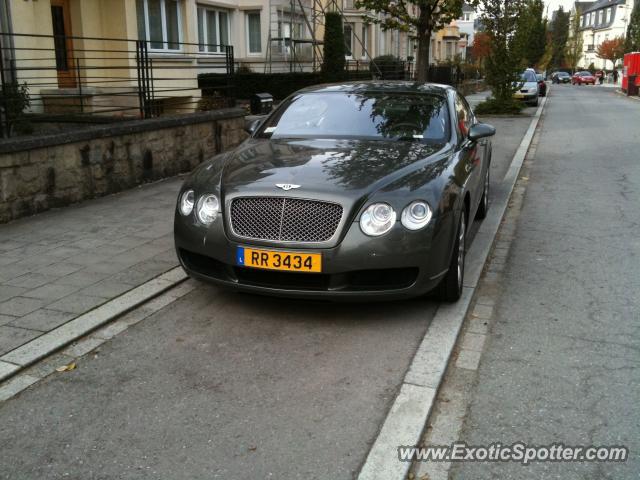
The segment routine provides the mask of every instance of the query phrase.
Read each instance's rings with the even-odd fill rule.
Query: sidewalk
[[[173,245],[173,209],[181,178],[172,179],[140,187],[126,192],[43,213],[0,226],[0,356],[67,322],[171,269],[178,264]]]

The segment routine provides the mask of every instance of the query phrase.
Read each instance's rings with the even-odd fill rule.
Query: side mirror
[[[250,120],[246,121],[245,126],[245,131],[251,135],[257,130],[262,122],[263,119],[253,119],[255,120]]]
[[[469,128],[468,136],[469,140],[474,141],[474,142],[482,138],[489,137],[495,135],[496,129],[492,126],[488,124],[481,123],[477,123]]]

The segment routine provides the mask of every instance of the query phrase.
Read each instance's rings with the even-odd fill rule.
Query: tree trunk
[[[418,48],[416,66],[416,80],[419,82],[426,82],[428,79],[429,64],[430,56],[430,50],[431,30],[427,30],[418,34]]]

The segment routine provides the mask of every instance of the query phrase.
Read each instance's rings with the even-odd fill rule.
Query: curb
[[[7,353],[0,357],[0,383],[36,362],[84,336],[94,330],[157,296],[185,280],[187,276],[181,267],[176,267],[160,275],[99,306]]]
[[[617,94],[626,98],[632,99],[638,101],[640,101],[640,96],[630,96],[625,93],[620,89],[617,89],[617,88],[613,91]]]
[[[415,446],[419,443],[460,331],[469,308],[484,266],[506,210],[520,170],[530,146],[548,97],[544,97],[538,108],[512,160],[501,186],[506,186],[508,194],[493,203],[488,216],[483,221],[468,252],[462,296],[456,304],[444,304],[439,307],[410,365],[400,389],[359,473],[358,480],[405,480],[412,463],[399,461],[397,447],[402,446]]]

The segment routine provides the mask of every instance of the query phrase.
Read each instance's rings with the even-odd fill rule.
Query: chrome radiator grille
[[[233,231],[236,235],[247,238],[277,241],[312,242],[323,242],[328,240],[335,234],[341,219],[343,210],[340,205],[323,201],[278,197],[244,197],[234,199],[231,205],[230,220]]]

